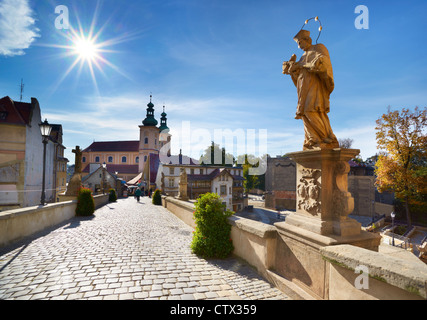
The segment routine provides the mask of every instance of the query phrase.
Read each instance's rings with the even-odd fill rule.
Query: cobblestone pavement
[[[56,228],[45,231],[6,248],[0,249],[0,299],[64,299],[68,300],[85,299],[179,299],[183,300],[200,299],[278,299],[285,300],[290,298],[271,285],[261,277],[248,265],[234,258],[222,260],[207,260],[199,258],[191,252],[190,245],[193,229],[188,226],[163,207],[152,205],[149,198],[143,197],[139,203],[134,198],[122,199],[98,209],[93,217],[76,217]]]

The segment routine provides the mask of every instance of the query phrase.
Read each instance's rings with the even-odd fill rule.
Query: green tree
[[[234,159],[233,155],[226,152],[225,148],[220,148],[219,144],[217,144],[212,141],[211,146],[210,146],[206,149],[205,149],[204,153],[200,158],[200,163],[207,165],[213,165],[219,166],[232,167],[234,163]]]
[[[389,106],[387,113],[377,120],[376,134],[377,146],[381,152],[376,163],[376,167],[375,172],[377,177],[376,184],[379,192],[391,190],[395,191],[395,197],[405,203],[406,216],[409,227],[413,224],[410,211],[410,204],[424,202],[427,191],[427,172],[426,168],[427,156],[426,152],[427,142],[426,128],[427,120],[427,109],[420,110],[417,106],[413,112],[404,108],[400,111],[391,111]]]
[[[245,192],[248,193],[250,189],[259,188],[257,189],[265,190],[265,173],[259,174],[251,174],[251,168],[258,168],[266,165],[267,154],[261,157],[257,157],[253,155],[249,154],[246,154],[238,156],[237,161],[238,164],[242,164],[243,170],[243,177],[245,178],[244,185]],[[263,172],[263,170],[260,171]]]
[[[89,216],[93,214],[95,210],[95,205],[94,200],[91,189],[85,188],[80,188],[78,192],[78,196],[76,209],[75,211],[77,216]]]
[[[196,201],[194,215],[196,226],[191,244],[191,248],[194,253],[205,258],[226,258],[234,249],[234,248],[231,238],[231,226],[228,222],[228,218],[234,213],[232,211],[226,210],[225,205],[223,205],[220,196],[215,193],[207,193],[200,196]]]
[[[153,195],[152,199],[152,203],[155,205],[162,205],[161,192],[159,189],[156,189]]]

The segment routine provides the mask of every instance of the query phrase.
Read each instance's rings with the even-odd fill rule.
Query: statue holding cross
[[[67,187],[67,189],[65,193],[66,196],[76,196],[78,195],[78,191],[81,187],[81,183],[82,157],[82,151],[79,146],[75,146],[77,147],[71,151],[76,154],[75,155],[75,168],[74,173]]]

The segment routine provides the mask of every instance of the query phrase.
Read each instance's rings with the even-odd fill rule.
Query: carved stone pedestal
[[[315,149],[292,153],[289,155],[297,164],[297,209],[295,214],[291,214],[286,220],[286,223],[323,235],[353,236],[361,233],[361,225],[356,221],[347,217],[353,210],[354,206],[354,200],[348,190],[348,173],[350,168],[348,162],[358,154],[360,150],[354,149],[345,149],[337,148],[335,149]]]
[[[289,155],[297,164],[297,205],[296,212],[287,216],[284,222],[275,223],[279,236],[276,250],[282,254],[277,254],[276,271],[280,276],[301,286],[317,298],[324,299],[328,297],[327,287],[329,271],[326,263],[321,257],[320,248],[332,245],[349,244],[376,251],[380,243],[380,236],[361,230],[361,224],[347,216],[353,211],[354,201],[348,190],[348,183],[349,161],[358,154],[360,150],[335,148],[337,149],[318,149],[296,152]]]

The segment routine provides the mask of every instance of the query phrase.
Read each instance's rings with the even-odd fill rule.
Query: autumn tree
[[[420,110],[417,106],[413,112],[404,108],[400,111],[391,111],[389,106],[388,112],[384,114],[377,121],[376,133],[377,147],[380,151],[375,171],[377,177],[376,181],[376,185],[379,192],[390,190],[394,191],[396,198],[404,201],[407,221],[409,228],[413,225],[410,212],[410,204],[419,204],[425,200],[425,196],[427,192],[427,158],[426,149],[427,145],[426,124],[427,109]]]

